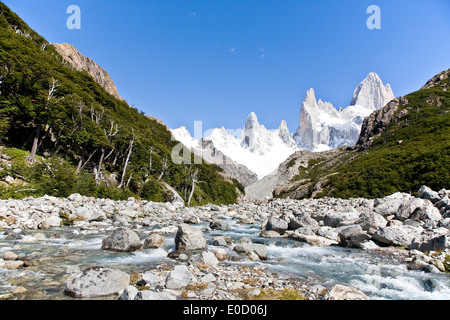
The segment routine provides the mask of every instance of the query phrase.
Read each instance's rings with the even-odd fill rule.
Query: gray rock
[[[137,250],[141,248],[141,244],[139,236],[133,231],[125,227],[121,227],[116,229],[107,237],[103,241],[102,245],[102,249],[106,250],[110,250],[124,252],[128,252]]]
[[[376,232],[372,237],[373,240],[377,241],[386,245],[401,246],[409,246],[412,242],[415,237],[420,234],[422,228],[416,228],[409,226],[387,226],[389,227],[382,228],[376,231]]]
[[[196,250],[206,250],[207,246],[206,238],[201,229],[183,223],[179,225],[178,230],[176,234],[175,241],[177,251],[178,250],[189,250],[187,251]]]
[[[362,228],[363,230],[368,231],[374,230],[375,231],[380,228],[383,228],[387,226],[388,221],[381,215],[375,212],[370,212],[372,213],[366,212],[368,213],[363,213],[361,214],[355,224],[359,224]]]
[[[235,252],[256,258],[256,257],[261,260],[266,260],[267,258],[267,248],[265,245],[261,244],[253,243],[249,242],[248,243],[246,239],[242,241],[245,238],[241,238],[241,240],[233,249]]]
[[[145,290],[143,291],[139,291],[136,296],[134,300],[176,300],[176,297],[164,292],[157,292],[149,290]]]
[[[442,251],[446,249],[450,248],[450,236],[448,230],[444,228],[440,228],[435,230],[431,232],[424,233],[414,238],[412,242],[409,246],[409,250],[418,250],[422,252],[438,251]]]
[[[174,268],[169,274],[166,280],[166,281],[165,285],[167,289],[177,290],[181,289],[185,287],[190,283],[191,283],[193,279],[193,275],[191,273],[185,265],[178,265],[174,267]]]
[[[360,214],[357,210],[356,211],[355,209],[344,212],[332,210],[326,213],[324,217],[323,218],[324,225],[327,226],[335,228],[338,227],[345,225],[348,225],[356,223],[357,219],[359,218]]]
[[[270,230],[278,232],[279,234],[283,234],[288,228],[288,223],[284,220],[280,218],[274,217],[270,217],[268,220],[266,225],[265,226],[265,230],[270,231]]]
[[[387,216],[394,215],[396,214],[400,206],[404,200],[405,198],[409,198],[409,195],[401,194],[402,193],[398,193],[385,197],[381,199],[376,199],[374,205],[374,212],[381,215],[386,218]]]
[[[434,191],[430,188],[426,186],[422,186],[418,191],[418,192],[417,196],[420,198],[429,200],[433,203],[434,203],[438,202],[441,198],[441,197],[438,192]]]
[[[139,291],[136,287],[132,286],[127,286],[120,294],[119,292],[119,296],[118,300],[134,300]]]
[[[355,288],[341,285],[335,285],[325,294],[324,299],[327,300],[370,300],[370,298],[365,294],[361,291]]]
[[[210,222],[210,227],[211,229],[220,230],[229,230],[229,228],[225,221],[219,220],[214,220]]]
[[[122,271],[108,268],[98,267],[93,267],[84,270],[78,274],[70,276],[66,283],[65,292],[73,297],[82,298],[89,298],[100,297],[116,294],[128,287],[130,280],[130,276]]]
[[[396,219],[403,221],[409,218],[416,209],[424,207],[427,205],[427,200],[416,198],[409,198],[401,204],[396,214]]]
[[[159,283],[158,278],[153,272],[149,271],[146,271],[138,281],[137,284],[141,286],[148,286],[151,288],[155,288]]]
[[[99,210],[93,208],[85,207],[77,207],[73,209],[72,209],[71,213],[84,220],[88,222],[98,221],[102,221],[106,220],[106,216],[105,213]]]
[[[370,239],[372,237],[365,231],[364,231],[360,225],[351,225],[343,228],[339,233],[339,243],[341,246],[348,247],[359,247],[361,243],[362,243]]]
[[[208,266],[217,266],[219,262],[217,258],[213,252],[209,251],[205,251],[201,253],[199,259],[199,263]]]
[[[437,227],[438,224],[442,217],[438,209],[433,205],[429,202],[424,204],[424,206],[418,208],[412,213],[410,217],[415,220],[418,221],[423,221],[425,225],[424,226],[429,228],[433,228]]]
[[[158,234],[156,233],[154,233],[150,235],[144,240],[143,249],[159,248],[163,246],[164,245],[164,241],[162,237]]]
[[[307,213],[303,213],[301,214],[293,215],[290,219],[288,226],[289,231],[290,230],[295,230],[302,227],[308,227],[315,233],[319,228],[319,223],[314,219]]]

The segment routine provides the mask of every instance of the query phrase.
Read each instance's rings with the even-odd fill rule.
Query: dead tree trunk
[[[124,167],[122,174],[121,181],[118,187],[118,188],[122,188],[123,186],[125,176],[128,164],[132,153],[133,147],[133,145],[135,141],[135,137],[134,130],[133,131],[133,135],[130,141],[130,144],[128,150],[128,154],[125,162]]]

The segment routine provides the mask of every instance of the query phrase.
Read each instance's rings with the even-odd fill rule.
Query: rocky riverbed
[[[447,190],[434,191],[424,186],[419,191],[417,197],[399,193],[380,199],[337,199],[275,200],[256,205],[252,203],[227,206],[208,205],[189,209],[178,203],[157,203],[130,199],[123,201],[90,198],[75,194],[65,199],[50,197],[0,201],[0,299],[129,299],[152,300],[199,299],[203,300],[282,299],[450,299],[450,280],[447,271],[449,253],[450,204]]]

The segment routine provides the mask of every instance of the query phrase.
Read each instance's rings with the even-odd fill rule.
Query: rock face
[[[122,271],[108,268],[98,267],[92,267],[85,270],[78,274],[73,275],[67,280],[66,285],[65,292],[73,297],[82,298],[92,298],[106,296],[116,294],[125,289],[130,284],[130,276]]]
[[[82,55],[73,45],[64,43],[62,44],[53,44],[58,53],[69,63],[72,68],[78,71],[83,70],[87,71],[106,91],[118,99],[124,101],[124,99],[120,96],[114,83],[107,72],[98,65],[92,60]]]
[[[176,234],[175,241],[177,251],[178,250],[186,250],[190,251],[195,250],[203,250],[207,248],[206,238],[202,231],[198,228],[183,223],[179,225],[178,230]]]
[[[124,227],[114,229],[113,233],[103,240],[102,249],[107,250],[119,251],[124,252],[128,252],[137,250],[141,248],[141,244],[139,236],[136,233],[129,229]]]

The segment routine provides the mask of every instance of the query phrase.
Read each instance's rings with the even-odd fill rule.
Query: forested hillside
[[[146,116],[141,112],[109,94],[86,72],[73,70],[47,41],[33,30],[5,5],[0,2],[0,138],[4,154],[0,163],[0,180],[9,180],[0,184],[0,198],[48,195],[65,196],[77,192],[84,195],[117,199],[132,196],[143,199],[158,201],[172,200],[173,194],[165,186],[163,181],[173,187],[187,201],[195,183],[191,205],[209,203],[235,203],[237,195],[236,186],[223,177],[222,171],[218,166],[206,164],[192,165],[175,165],[171,160],[172,149],[178,142],[172,141],[170,133],[164,125]]]

